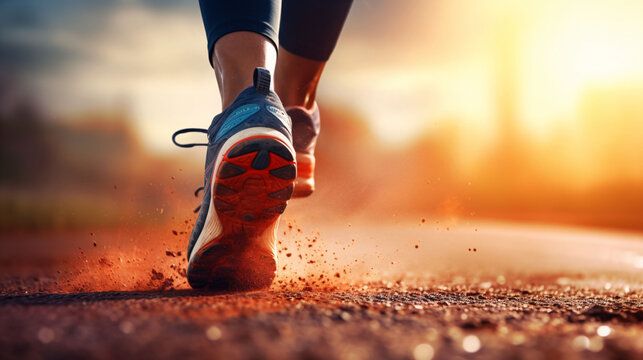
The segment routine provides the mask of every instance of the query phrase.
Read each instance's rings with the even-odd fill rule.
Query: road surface
[[[320,226],[309,220],[284,219],[280,229],[279,275],[270,290],[238,294],[189,291],[184,278],[184,239],[190,223],[160,230],[137,229],[48,234],[18,234],[5,236],[0,245],[2,267],[0,305],[0,352],[2,358],[39,359],[100,358],[257,358],[430,359],[435,358],[526,359],[643,359],[643,242],[640,234],[488,223],[446,224],[428,218],[390,224],[342,223]]]

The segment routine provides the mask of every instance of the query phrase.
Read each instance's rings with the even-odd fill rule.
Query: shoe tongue
[[[271,77],[270,71],[268,69],[260,67],[256,67],[254,71],[253,81],[254,87],[256,93],[266,95],[270,93]]]

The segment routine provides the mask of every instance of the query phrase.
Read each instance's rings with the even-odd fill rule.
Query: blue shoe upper
[[[270,90],[271,74],[266,68],[256,68],[254,74],[254,84],[241,92],[232,104],[221,113],[214,117],[210,126],[207,131],[208,144],[178,144],[175,139],[177,135],[188,132],[202,132],[206,133],[206,129],[185,129],[177,131],[173,136],[173,142],[180,147],[207,146],[205,166],[204,191],[199,213],[189,241],[187,254],[188,259],[199,236],[205,224],[211,199],[211,177],[218,153],[225,142],[232,136],[240,131],[254,127],[265,127],[277,130],[283,134],[292,142],[291,122],[277,94]]]

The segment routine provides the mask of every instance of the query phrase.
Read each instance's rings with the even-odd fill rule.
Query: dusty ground
[[[388,358],[579,359],[594,358],[643,359],[643,244],[641,236],[554,228],[513,227],[505,224],[449,225],[419,219],[413,223],[383,225],[345,224],[316,228],[289,220],[284,221],[278,280],[271,290],[240,294],[195,292],[186,288],[182,272],[184,262],[182,228],[164,230],[163,234],[142,230],[138,233],[101,231],[95,233],[11,235],[1,242],[0,349],[1,358],[276,358],[335,358],[358,359]]]

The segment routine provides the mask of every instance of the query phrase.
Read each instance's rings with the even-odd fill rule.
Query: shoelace
[[[196,146],[208,146],[208,143],[194,143],[182,144],[177,142],[176,139],[177,136],[182,134],[195,132],[198,133],[203,133],[207,134],[208,130],[200,128],[187,128],[178,130],[173,134],[172,139],[173,142],[176,146],[184,148],[190,148]],[[204,186],[200,186],[194,191],[194,196],[198,198],[199,192],[205,190]],[[194,209],[194,213],[197,213],[200,209],[202,205],[199,205]]]
[[[207,134],[208,130],[207,129],[199,128],[184,128],[186,129],[181,129],[176,131],[172,136],[172,140],[175,145],[179,147],[186,148],[190,148],[196,146],[206,146],[209,144],[207,143],[198,143],[182,144],[177,142],[176,139],[177,136],[182,134],[194,132]]]

